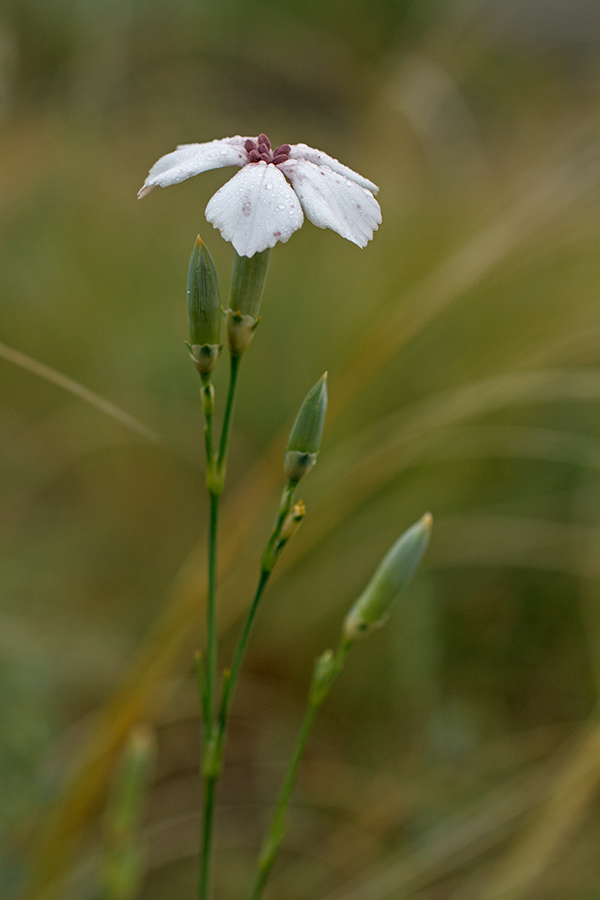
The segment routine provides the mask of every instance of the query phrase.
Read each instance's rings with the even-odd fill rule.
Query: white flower
[[[239,255],[248,257],[272,247],[279,241],[284,242],[303,224],[304,214],[318,227],[329,228],[361,247],[365,247],[381,221],[380,207],[373,195],[378,192],[377,186],[327,154],[303,144],[283,145],[274,149],[264,133],[255,138],[234,137],[202,143],[183,145],[156,161],[137,197],[142,198],[157,186],[166,187],[208,170],[229,166],[238,166],[242,169],[212,196],[205,210],[206,219],[232,244]]]

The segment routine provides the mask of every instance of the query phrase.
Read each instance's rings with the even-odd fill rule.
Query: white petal
[[[152,167],[142,189],[138,193],[139,198],[146,196],[155,186],[166,187],[208,170],[233,165],[242,166],[247,163],[247,156],[244,146],[244,138],[238,136],[204,143],[181,145],[174,151],[160,158]]]
[[[381,211],[378,203],[370,192],[352,181],[333,171],[327,166],[318,166],[305,160],[291,159],[278,166],[290,180],[295,191],[299,198],[306,215],[311,222],[321,228],[329,228],[361,247],[366,246],[381,221]]]
[[[376,195],[379,190],[378,186],[341,163],[336,159],[317,149],[308,147],[305,143],[291,145],[289,158],[294,159],[303,159],[316,165],[326,165],[334,171],[352,181]]]
[[[220,230],[224,239],[232,242],[235,249],[240,256],[251,256],[273,246],[279,241],[286,242],[294,231],[301,227],[303,220],[302,208],[294,192],[278,168],[271,164],[260,162],[247,165],[214,194],[206,207],[205,214],[208,221]]]

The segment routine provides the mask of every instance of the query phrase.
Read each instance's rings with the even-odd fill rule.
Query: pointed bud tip
[[[433,518],[432,513],[428,512],[422,516],[421,523],[427,530],[431,530],[433,523]]]

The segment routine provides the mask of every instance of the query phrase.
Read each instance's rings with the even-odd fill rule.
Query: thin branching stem
[[[219,715],[218,736],[219,746],[223,751],[230,708],[243,664],[252,628],[259,606],[262,597],[280,550],[280,537],[282,527],[291,509],[296,486],[296,482],[288,482],[283,492],[274,526],[263,555],[259,579],[253,600],[247,614],[234,654],[231,667],[224,681]]]

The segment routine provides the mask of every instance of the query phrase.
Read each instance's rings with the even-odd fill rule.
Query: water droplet
[[[268,183],[265,186],[267,190],[272,190],[272,184]]]

